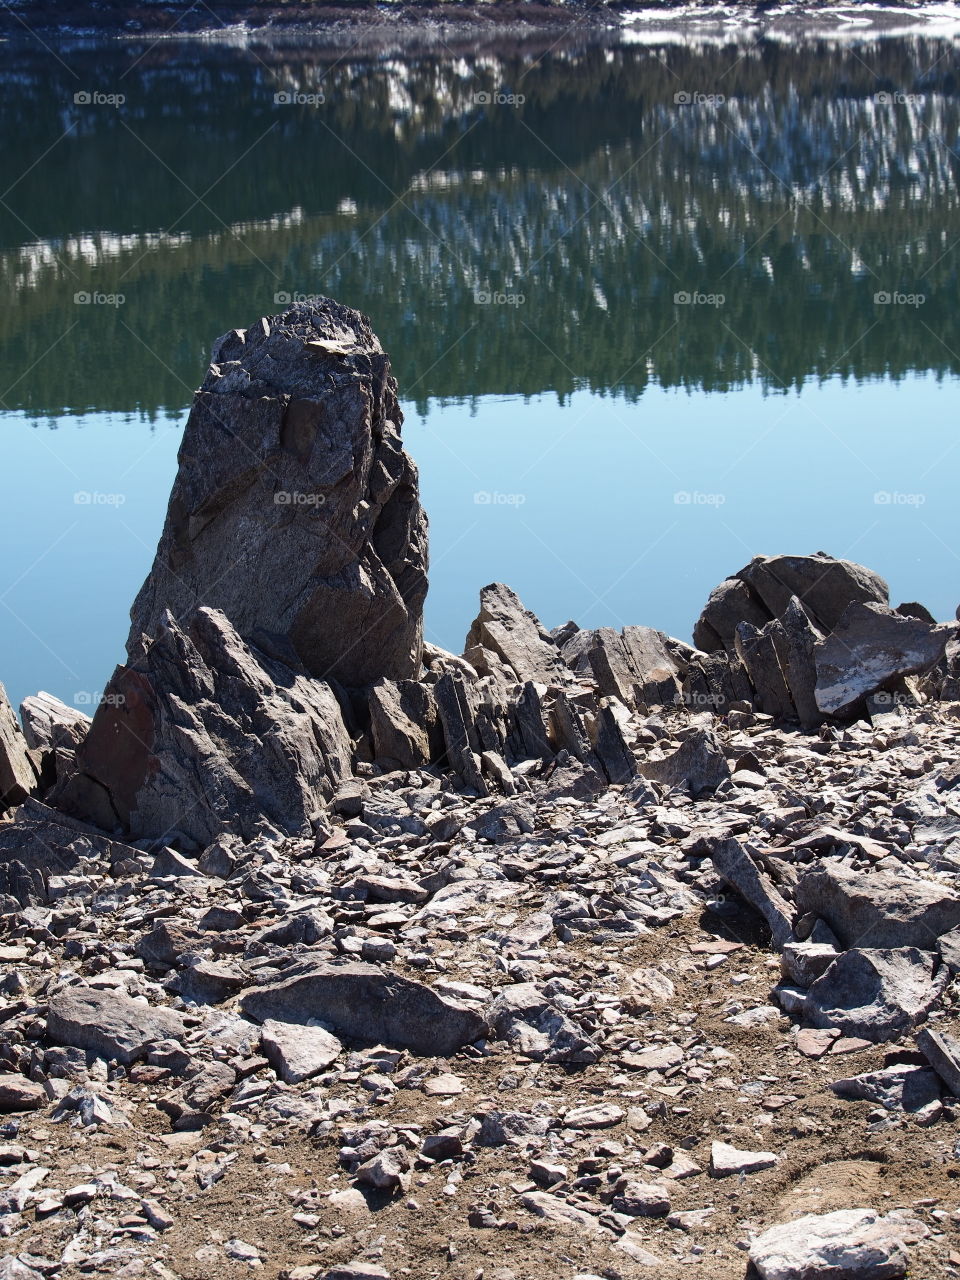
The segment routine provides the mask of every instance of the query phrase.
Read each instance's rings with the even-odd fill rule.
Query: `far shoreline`
[[[0,8],[0,43],[13,45],[29,39],[70,43],[102,40],[238,44],[309,42],[365,52],[388,47],[417,45],[441,49],[506,39],[516,41],[620,38],[645,44],[693,37],[715,43],[768,36],[775,39],[852,39],[903,35],[960,36],[960,3],[912,3],[906,0],[832,2],[828,0],[771,2],[691,3],[687,0],[612,0],[607,4],[589,0],[471,0],[462,4],[445,0],[402,0],[398,4],[312,0],[234,0],[200,5],[184,0],[143,0],[139,3],[79,0],[56,5],[47,0],[14,0]]]

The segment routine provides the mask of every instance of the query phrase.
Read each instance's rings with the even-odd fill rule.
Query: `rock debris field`
[[[189,418],[158,556],[133,608],[127,660],[111,677],[92,721],[44,692],[0,713],[0,1280],[91,1276],[311,1280],[633,1280],[701,1275],[707,1280],[887,1280],[960,1276],[960,760],[960,652],[957,623],[939,623],[917,602],[892,607],[881,577],[828,554],[759,556],[712,592],[689,645],[648,627],[547,630],[503,583],[485,587],[462,656],[423,643],[428,535],[388,360],[365,318],[332,300],[298,306],[220,339]]]

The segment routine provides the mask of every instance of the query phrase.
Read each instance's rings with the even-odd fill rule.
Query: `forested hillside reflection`
[[[212,337],[227,326],[278,310],[278,295],[331,293],[372,314],[408,401],[589,388],[635,398],[648,383],[720,389],[758,379],[773,390],[836,374],[857,378],[960,369],[957,53],[950,44],[915,38],[857,46],[601,47],[559,51],[532,63],[520,57],[383,61],[176,46],[87,50],[57,59],[10,48],[0,56],[0,166],[10,187],[0,205],[0,403],[39,417],[93,409],[151,414],[182,408],[200,377]],[[122,106],[75,104],[77,90],[124,95]],[[324,98],[320,105],[277,105],[277,92]],[[478,103],[482,94],[523,95],[522,105]],[[84,294],[123,295],[123,304],[73,302]],[[677,93],[723,96],[723,102],[676,103]],[[712,296],[697,306],[674,301],[682,293]],[[878,305],[877,293],[904,299]]]

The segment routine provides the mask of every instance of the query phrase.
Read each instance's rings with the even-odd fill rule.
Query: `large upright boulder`
[[[168,608],[179,622],[201,605],[222,611],[242,637],[260,644],[260,632],[286,639],[309,674],[353,687],[419,676],[422,654],[422,608],[427,588],[427,526],[419,501],[417,471],[400,443],[401,414],[388,358],[363,315],[334,301],[320,298],[221,337],[214,347],[211,365],[194,401],[179,454],[179,467],[154,565],[133,606],[127,658],[135,664],[144,656],[144,636],[152,638],[162,628]]]
[[[338,701],[329,686],[245,643],[221,611],[198,609],[183,629],[168,613],[155,639],[137,661],[116,671],[77,756],[77,772],[54,792],[54,802],[63,810],[134,838],[156,838],[204,847],[223,831],[251,839],[260,832],[308,836],[337,783],[351,774],[351,744]]]
[[[852,602],[889,604],[889,590],[885,581],[871,570],[853,562],[817,552],[808,556],[779,555],[754,557],[747,565],[713,591],[694,628],[694,640],[699,649],[710,652],[726,649],[732,652],[738,624],[745,621],[760,630],[771,619],[783,617],[793,596],[801,603],[813,627],[823,632],[831,631]]]

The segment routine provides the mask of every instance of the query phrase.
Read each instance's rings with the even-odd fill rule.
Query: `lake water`
[[[459,652],[482,584],[505,579],[548,624],[654,624],[686,639],[710,588],[758,552],[829,550],[883,572],[897,601],[916,598],[947,618],[958,604],[956,471],[960,393],[960,56],[953,41],[918,37],[838,41],[584,44],[547,51],[361,58],[302,48],[169,42],[61,48],[0,46],[0,416],[5,458],[0,487],[0,676],[15,702],[42,687],[79,706],[91,706],[122,652],[128,607],[154,556],[187,409],[217,333],[279,310],[296,294],[328,293],[367,312],[393,360],[432,530],[428,638]]]

